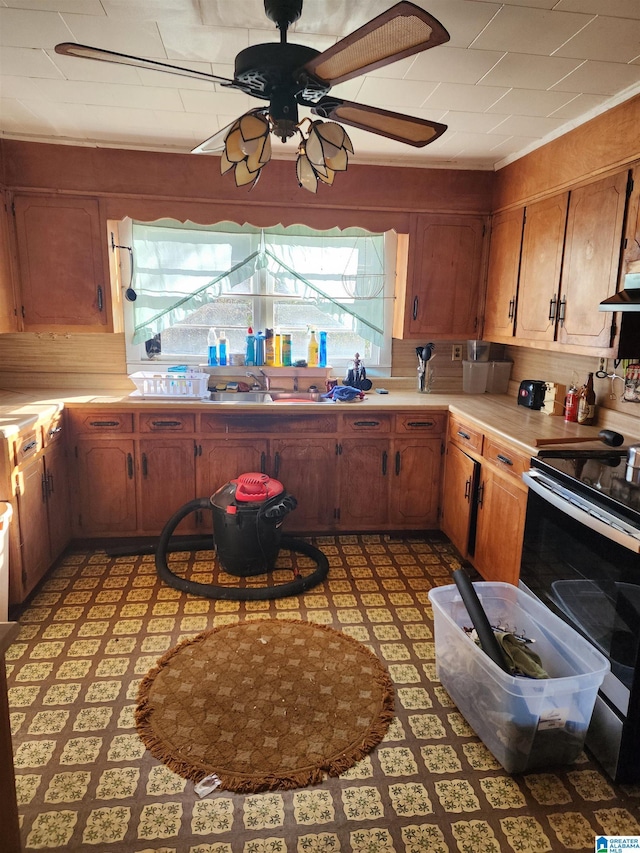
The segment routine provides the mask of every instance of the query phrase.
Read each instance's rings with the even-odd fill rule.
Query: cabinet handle
[[[89,424],[90,426],[99,427],[115,427],[120,426],[120,421],[90,421]]]
[[[508,319],[511,320],[514,318],[515,306],[515,299],[516,298],[512,297],[509,302],[508,315]]]
[[[131,453],[127,453],[127,471],[129,479],[133,479],[133,458]]]
[[[41,476],[41,495],[42,503],[46,503],[47,499],[47,490],[46,477],[44,473]]]
[[[383,451],[382,456],[382,475],[386,477],[387,471],[388,454],[387,451]]]
[[[335,448],[335,452],[336,456],[342,455],[343,450],[342,445],[338,442],[336,442]]]
[[[261,452],[260,473],[266,473],[266,456],[265,451]]]
[[[103,296],[103,291],[102,286],[98,285],[97,290],[97,302],[98,309],[101,313],[104,307]]]
[[[502,454],[498,453],[496,459],[506,465],[513,466],[513,461],[508,457]]]
[[[549,311],[548,320],[552,322],[555,320],[556,314],[556,307],[557,299],[555,295],[550,299],[549,307]]]
[[[194,441],[194,457],[198,458],[198,446],[197,442]]]
[[[143,477],[147,477],[148,473],[148,471],[147,456],[145,452],[144,454],[143,452],[141,461],[142,473]]]
[[[477,502],[479,507],[482,507],[483,503],[483,502],[484,489],[485,485],[483,481],[478,488],[478,493]]]
[[[33,441],[28,442],[22,446],[21,451],[21,452],[26,454],[27,453],[37,446],[37,440],[33,440]]]
[[[462,431],[463,430],[458,430],[457,435],[462,438],[466,440],[470,440],[471,438],[470,434],[468,434]]]
[[[375,427],[380,426],[380,421],[356,421],[353,426],[360,427]]]
[[[274,456],[274,477],[277,478],[279,474],[280,466],[280,454],[277,450]]]
[[[559,318],[560,327],[564,325],[566,306],[566,296],[563,296],[560,302],[559,313]]]
[[[48,437],[52,437],[62,431],[62,427],[54,427],[56,428],[51,428],[48,432]]]
[[[412,315],[413,320],[416,320],[418,315],[418,296],[414,296]]]
[[[182,422],[178,420],[163,420],[157,421],[153,420],[151,424],[153,428],[162,428],[177,427],[182,425]]]
[[[48,496],[53,494],[54,492],[54,481],[52,473],[48,473],[47,478],[47,494]]]
[[[425,428],[432,427],[435,423],[432,421],[411,421],[407,422],[407,426],[413,428]]]
[[[471,486],[471,480],[472,479],[468,478],[465,483],[465,489],[464,498],[468,501],[470,500]]]
[[[401,456],[400,451],[396,451],[395,458],[395,473],[397,477],[400,473],[401,469]]]

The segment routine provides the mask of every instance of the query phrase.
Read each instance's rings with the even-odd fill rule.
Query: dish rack
[[[128,376],[136,386],[136,390],[129,396],[137,396],[149,399],[164,399],[169,398],[192,399],[202,399],[207,395],[209,374],[192,371],[159,373],[148,371],[139,371]]]

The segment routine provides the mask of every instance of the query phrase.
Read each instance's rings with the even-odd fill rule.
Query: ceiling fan
[[[316,192],[318,181],[331,185],[336,172],[346,170],[352,144],[341,125],[345,124],[417,147],[422,147],[438,138],[448,127],[443,124],[345,100],[328,94],[332,86],[448,41],[450,37],[445,28],[426,11],[406,0],[396,4],[323,52],[287,41],[287,29],[301,16],[303,0],[264,0],[265,13],[280,31],[280,41],[250,46],[236,55],[233,79],[156,61],[71,42],[59,43],[54,50],[59,54],[122,64],[205,80],[267,101],[268,105],[254,108],[193,149],[193,153],[221,153],[221,172],[233,171],[237,186],[255,184],[263,167],[271,157],[270,133],[284,141],[298,133],[302,139],[298,150],[297,173],[299,185]],[[298,105],[309,108],[320,120],[298,119]]]

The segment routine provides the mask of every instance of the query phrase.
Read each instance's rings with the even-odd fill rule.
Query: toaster
[[[545,381],[541,380],[524,380],[520,383],[517,402],[521,405],[531,409],[540,410],[544,402],[546,387]]]

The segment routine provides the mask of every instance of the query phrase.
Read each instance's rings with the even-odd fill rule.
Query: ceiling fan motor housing
[[[264,0],[265,13],[269,20],[273,21],[279,29],[285,30],[301,16],[303,0]]]

